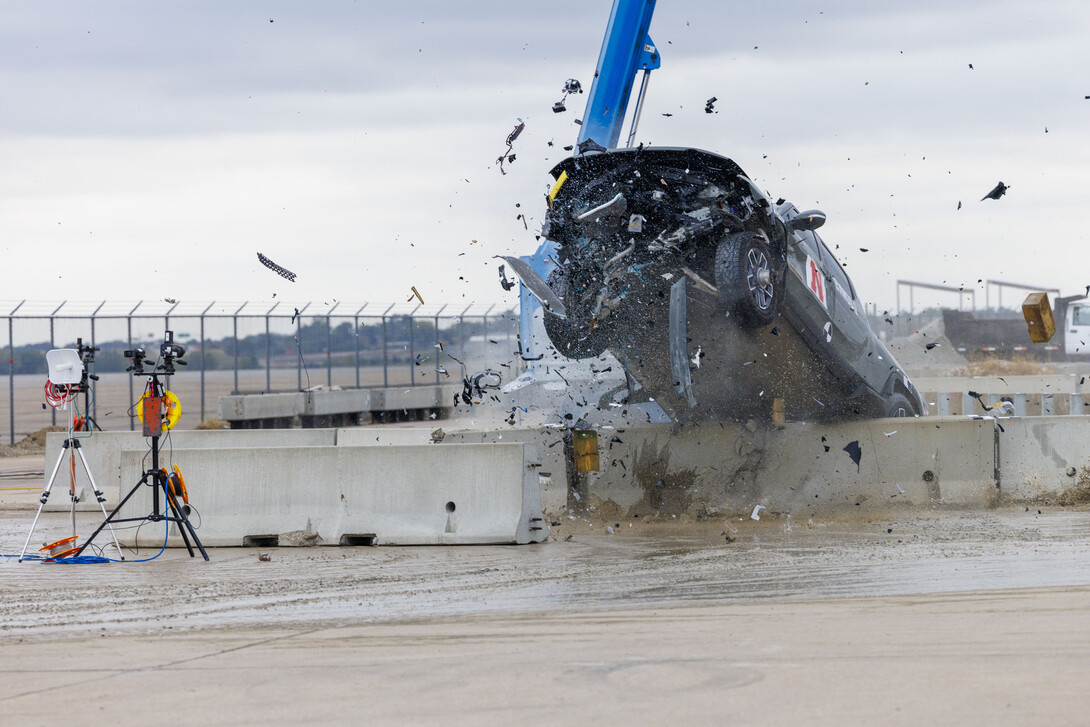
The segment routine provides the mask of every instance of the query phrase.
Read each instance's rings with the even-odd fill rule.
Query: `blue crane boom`
[[[635,113],[631,137],[634,133],[649,73],[660,66],[660,57],[648,34],[656,0],[615,0],[607,26],[578,141],[582,150],[588,140],[606,148],[617,148],[636,75],[639,70],[644,70],[643,84]]]
[[[628,146],[633,142],[646,90],[650,71],[661,67],[661,58],[648,33],[656,0],[614,0],[587,103],[578,140],[578,150],[582,152],[597,147],[616,148],[619,140],[637,73],[643,71],[641,86],[628,139]],[[541,305],[525,284],[520,282],[520,353],[532,372],[534,361],[541,357],[533,326],[534,317],[540,317]],[[544,280],[554,266],[550,258],[556,250],[555,243],[544,239],[534,255],[521,258]]]

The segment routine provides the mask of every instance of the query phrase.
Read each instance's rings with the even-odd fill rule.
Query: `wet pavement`
[[[537,546],[238,548],[211,549],[208,564],[173,548],[151,562],[59,565],[0,558],[0,579],[8,596],[0,602],[0,634],[35,639],[92,634],[104,629],[137,634],[224,628],[334,626],[511,612],[561,612],[776,599],[814,599],[1090,586],[1090,511],[1018,509],[981,512],[955,512],[873,521],[710,520],[692,523],[639,521],[607,522],[573,515],[551,529],[555,539]],[[0,528],[0,553],[19,553],[33,517],[33,510],[6,510]],[[44,513],[34,537],[35,545],[71,534],[67,513]],[[90,514],[80,515],[80,533],[89,534],[98,521]],[[130,561],[155,555],[155,550],[126,555]]]

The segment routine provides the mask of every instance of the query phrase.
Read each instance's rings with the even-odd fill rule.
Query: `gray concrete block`
[[[171,458],[182,467],[200,525],[198,535],[206,546],[239,546],[248,537],[268,536],[317,544],[340,544],[342,537],[373,536],[376,544],[449,544],[542,542],[549,534],[542,517],[536,477],[528,477],[523,445],[456,445],[385,446],[323,446],[262,449],[175,449]],[[123,508],[124,517],[140,517],[151,512],[151,488],[141,488]],[[125,479],[138,479],[143,466],[142,450],[124,450],[120,469]],[[165,530],[151,522],[139,530],[140,547],[160,545]],[[124,544],[136,545],[137,531],[130,529],[117,532]],[[181,545],[181,538],[172,534],[170,545]]]
[[[249,395],[236,395],[220,397],[217,403],[217,414],[220,419],[226,421],[246,421],[258,419],[291,418],[305,414],[305,398],[302,392]]]

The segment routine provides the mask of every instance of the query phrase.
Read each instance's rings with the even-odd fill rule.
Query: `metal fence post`
[[[54,326],[54,319],[56,315],[66,303],[68,300],[64,300],[50,315],[50,349],[55,349]],[[51,425],[56,426],[56,409],[50,406],[51,416]]]
[[[356,312],[354,316],[354,326],[353,330],[355,335],[355,385],[357,389],[360,388],[360,337],[359,330],[360,326],[359,315],[369,304],[365,302]]]
[[[92,402],[91,407],[92,411],[85,412],[85,416],[90,417],[92,420],[97,421],[97,382],[91,379],[90,384],[91,390],[91,398]],[[91,336],[91,347],[94,348],[96,344],[95,327],[95,317],[99,311],[104,306],[106,301],[104,299],[99,305],[91,314],[90,324]]]
[[[266,333],[266,393],[272,392],[271,385],[271,340],[270,321],[271,315],[280,302],[278,301],[269,309],[265,315]]]
[[[466,345],[465,322],[465,315],[474,304],[470,303],[462,312],[459,317],[460,360],[464,362],[466,359]]]
[[[341,304],[337,301],[333,307],[328,310],[326,315],[327,333],[327,387],[332,387],[331,364],[332,335],[331,318],[332,312]]]
[[[15,440],[14,403],[14,357],[13,334],[13,317],[15,313],[25,302],[23,299],[8,315],[9,349],[9,413],[10,435],[10,444],[14,446]]]
[[[435,354],[435,384],[439,385],[440,369],[440,357],[444,350],[437,344],[440,344],[439,337],[439,316],[448,305],[444,304],[435,315],[434,320],[434,333],[436,344],[434,348]]]
[[[415,314],[420,307],[419,303],[409,315],[408,319],[409,325],[409,358],[410,386],[415,386],[415,342],[414,338],[415,320]]]
[[[136,416],[134,412],[134,395],[133,384],[134,376],[129,376],[128,380],[129,398],[129,406],[128,410],[130,431],[135,431],[135,422]],[[129,349],[133,349],[132,336],[132,317],[143,301],[141,300],[131,309],[127,317],[127,337]]]
[[[382,315],[382,338],[383,360],[383,384],[384,388],[388,388],[388,362],[387,339],[387,325],[386,316],[395,304],[391,304]]]
[[[202,312],[199,319],[200,327],[200,353],[201,371],[200,375],[201,421],[205,421],[205,374],[206,370],[205,343],[205,315],[215,303],[213,300]]]
[[[233,358],[234,386],[233,394],[237,395],[239,393],[238,376],[238,359],[239,355],[237,322],[239,313],[243,310],[248,303],[244,302],[234,313],[232,317],[233,321],[233,332],[234,354]]]
[[[296,309],[296,314],[295,318],[297,327],[296,338],[298,356],[297,365],[297,390],[302,391],[302,370],[305,365],[304,356],[302,349],[301,330],[302,324],[302,315],[311,304],[309,301],[301,310]],[[308,388],[310,383],[308,373]]]

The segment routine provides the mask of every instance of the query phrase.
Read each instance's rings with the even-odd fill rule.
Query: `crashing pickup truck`
[[[653,399],[676,421],[770,418],[774,399],[782,398],[787,418],[800,420],[919,415],[926,413],[925,403],[899,364],[872,331],[851,280],[816,232],[825,219],[821,211],[800,212],[790,202],[770,200],[732,160],[694,148],[639,148],[583,153],[557,165],[542,235],[556,244],[555,267],[546,279],[520,268],[522,280],[543,303],[545,331],[560,354],[581,360],[609,351],[622,363],[629,378],[630,402]]]

